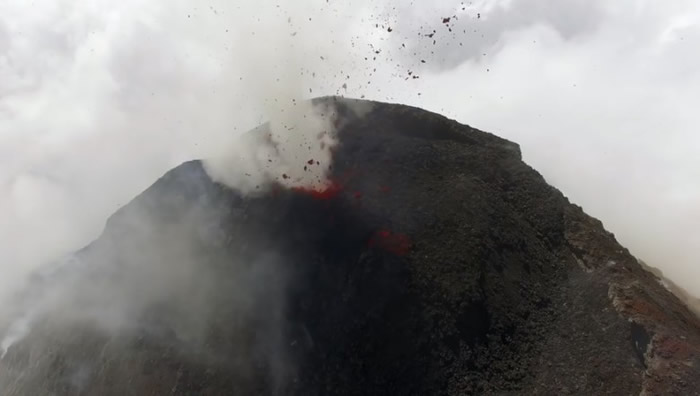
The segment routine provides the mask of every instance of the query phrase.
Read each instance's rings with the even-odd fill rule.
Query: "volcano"
[[[334,97],[315,100],[334,106],[342,118],[327,186],[315,188],[273,188],[264,193],[244,195],[212,180],[201,161],[190,161],[170,171],[109,219],[100,238],[51,269],[35,275],[0,328],[6,339],[0,370],[2,395],[499,395],[542,394],[621,395],[700,394],[700,320],[595,219],[587,215],[522,161],[519,145],[415,107],[371,102],[371,110],[359,116],[348,109],[358,102]]]

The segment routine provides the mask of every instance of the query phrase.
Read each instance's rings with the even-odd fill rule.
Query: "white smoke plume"
[[[118,216],[129,235],[102,235],[99,258],[71,255],[102,233],[105,220],[167,170],[191,158],[207,158],[206,169],[214,179],[244,193],[260,192],[273,183],[289,186],[322,187],[329,167],[334,129],[338,121],[332,108],[313,106],[308,99],[320,93],[339,93],[347,88],[355,59],[371,50],[365,38],[352,31],[373,20],[373,8],[350,9],[318,1],[282,6],[270,3],[213,1],[205,5],[195,1],[130,2],[82,1],[35,2],[33,10],[20,1],[0,4],[0,153],[0,241],[0,353],[4,359],[26,337],[39,354],[52,337],[33,334],[40,323],[59,332],[66,323],[84,323],[112,336],[145,326],[142,319],[163,302],[177,311],[161,313],[177,339],[203,349],[218,289],[234,292],[240,316],[265,311],[270,321],[280,320],[286,278],[275,256],[251,263],[225,263],[237,275],[233,284],[223,284],[207,266],[216,266],[216,258],[209,257],[196,242],[205,236],[209,243],[222,236],[214,230],[192,228],[225,215],[188,207],[166,233],[156,227],[151,212],[138,203]],[[275,383],[283,383],[290,374],[279,344],[282,327],[270,322],[267,351]],[[11,394],[15,377],[0,371],[0,392]],[[242,134],[263,122],[268,130],[258,136]],[[353,79],[369,78],[363,71],[354,70]]]

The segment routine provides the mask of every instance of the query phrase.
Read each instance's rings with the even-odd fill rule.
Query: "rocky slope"
[[[693,395],[700,389],[700,321],[597,222],[573,204],[522,161],[518,145],[417,108],[378,103],[361,118],[346,109],[351,101],[325,97],[345,117],[331,171],[332,185],[323,191],[276,188],[265,194],[245,197],[211,180],[198,160],[172,170],[108,221],[103,236],[71,258],[70,264],[35,279],[37,293],[18,296],[17,315],[32,326],[8,348],[0,364],[0,385],[5,395],[240,395],[267,394],[312,395],[457,395],[472,394]],[[40,313],[24,314],[35,300],[50,301]],[[16,328],[17,320],[5,323],[5,333]]]

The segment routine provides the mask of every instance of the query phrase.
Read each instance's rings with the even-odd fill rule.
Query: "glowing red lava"
[[[329,200],[337,197],[343,190],[342,186],[336,183],[332,182],[327,185],[316,187],[295,187],[291,189],[296,192],[309,195],[313,198],[319,200]]]

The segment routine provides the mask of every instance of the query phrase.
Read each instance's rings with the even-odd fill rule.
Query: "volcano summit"
[[[56,266],[36,275],[0,324],[4,353],[0,366],[2,395],[461,395],[470,394],[693,395],[700,389],[700,321],[593,218],[587,215],[522,161],[518,145],[429,112],[405,106],[324,97],[315,103],[334,107],[340,120],[326,184],[307,188],[278,185],[246,195],[213,180],[201,161],[188,162],[172,170],[109,219],[101,237]],[[370,107],[361,114],[350,110],[360,104]],[[310,158],[305,166],[321,166]]]

